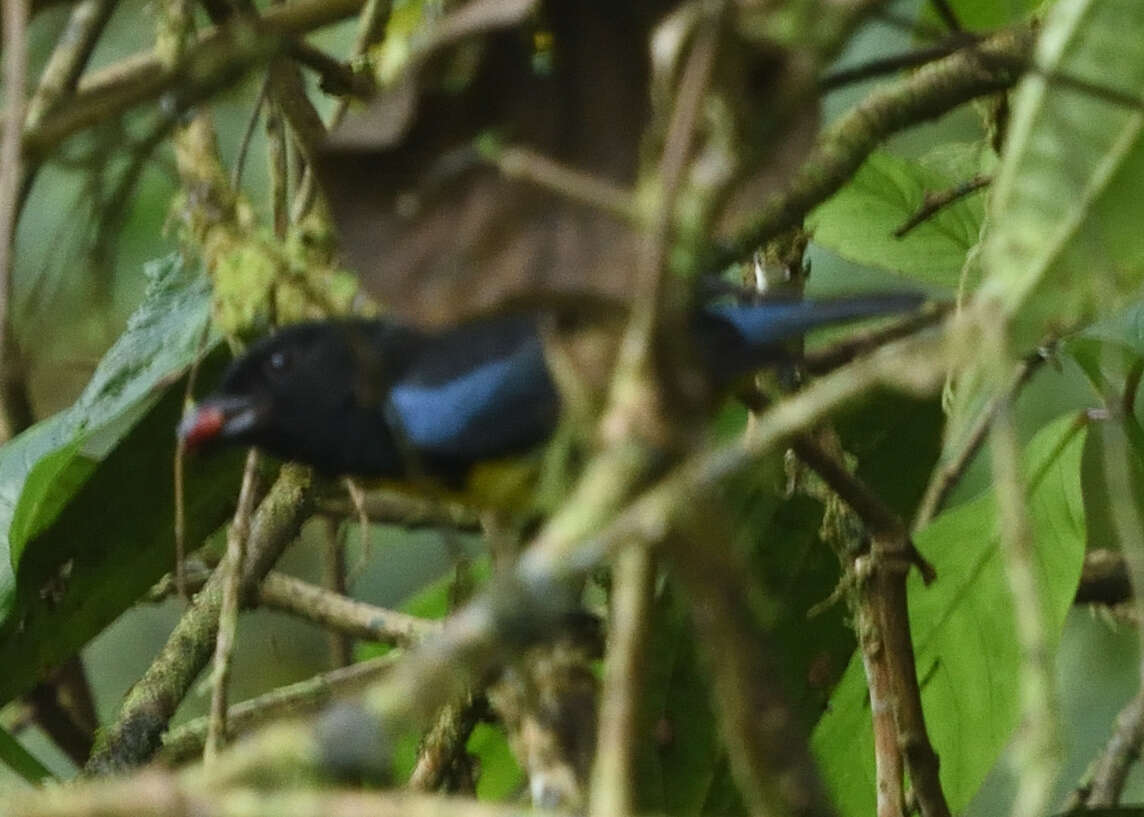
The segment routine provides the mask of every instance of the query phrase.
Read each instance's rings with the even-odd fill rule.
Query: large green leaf
[[[72,407],[40,424],[0,448],[0,557],[0,617],[0,666],[11,668],[0,677],[0,704],[26,689],[42,672],[69,656],[128,606],[172,563],[174,427],[181,412],[184,374],[202,346],[209,319],[209,295],[206,280],[175,256],[148,265],[149,288],[123,334],[103,358],[86,390]],[[193,464],[187,475],[189,541],[197,541],[219,522],[235,485],[236,457],[226,456]],[[205,368],[217,370],[219,361],[211,358]]]
[[[974,151],[963,145],[945,145],[941,149],[947,156],[941,167],[880,152],[873,153],[854,176],[838,193],[812,212],[807,220],[816,241],[844,258],[865,265],[890,270],[919,282],[956,287],[969,250],[977,243],[984,211],[983,195],[976,192],[944,208],[899,239],[893,233],[917,211],[927,193],[947,190],[970,179],[979,169]]]
[[[986,319],[1007,321],[1014,350],[1033,348],[1042,339],[1113,311],[1139,292],[1144,275],[1144,231],[1139,229],[1137,200],[1144,177],[1144,118],[1139,101],[1144,82],[1144,5],[1134,0],[1061,0],[1048,11],[1036,51],[1037,70],[1026,75],[1015,96],[1005,152],[995,181],[982,260],[988,275],[979,295],[996,306]]]
[[[929,734],[941,759],[941,779],[952,810],[960,811],[974,794],[1018,723],[1020,656],[1014,629],[1013,607],[1000,551],[995,498],[989,493],[941,515],[917,537],[916,544],[937,569],[939,579],[927,589],[915,574],[910,578],[910,616]],[[1072,600],[1080,570],[1085,538],[1079,472],[1084,433],[1073,417],[1063,417],[1042,430],[1029,445],[1024,458],[1036,544],[1036,566],[1053,618],[1048,623],[1051,633],[1058,634]],[[869,815],[875,812],[874,759],[869,704],[861,661],[854,657],[814,735],[813,746],[842,815]]]

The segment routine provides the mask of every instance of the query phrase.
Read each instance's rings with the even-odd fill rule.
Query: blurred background
[[[115,126],[91,131],[69,141],[62,158],[42,168],[18,228],[14,272],[14,329],[25,362],[35,417],[42,419],[70,404],[84,387],[101,354],[117,338],[144,291],[143,263],[178,250],[176,236],[165,227],[177,185],[172,158],[166,146],[140,162],[131,146],[146,135],[139,117],[128,117]],[[1078,606],[1069,617],[1058,660],[1068,758],[1060,795],[1066,795],[1110,733],[1116,713],[1138,689],[1138,637],[1133,626]],[[330,668],[327,635],[305,624],[274,613],[259,611],[241,617],[232,699],[240,700]],[[178,600],[132,608],[83,651],[101,718],[110,720],[129,685],[144,672],[184,608]],[[397,607],[450,574],[455,545],[433,532],[375,527],[367,561],[351,590],[354,596]],[[1041,426],[1046,418],[1088,404],[1091,393],[1078,371],[1043,366],[1018,404],[1028,429]],[[95,69],[151,46],[154,28],[153,8],[142,0],[121,1],[91,63]],[[890,273],[849,263],[812,243],[810,292],[853,291],[898,283]],[[921,157],[938,144],[981,138],[981,121],[969,105],[949,117],[891,139],[887,149],[902,156]],[[259,95],[259,83],[251,80],[218,97],[211,107],[226,163],[231,164]],[[908,50],[916,42],[905,28],[877,21],[866,28],[839,61],[839,66],[862,63],[873,57]],[[30,75],[36,76],[65,24],[70,8],[66,3],[36,14],[30,28]],[[241,186],[264,224],[269,218],[263,130],[255,127]],[[1002,758],[969,811],[976,815],[993,814],[1013,796],[1006,758]],[[281,565],[283,571],[312,579],[320,575],[320,532],[310,529]],[[76,769],[32,727],[20,736],[60,776],[70,777]],[[1010,18],[1028,5],[1014,0],[981,1],[974,28]],[[347,53],[353,22],[323,30],[314,40],[328,52]],[[827,97],[824,116],[832,119],[863,96],[866,86],[847,86]],[[953,499],[966,498],[982,490],[986,473],[979,461]],[[186,699],[174,723],[204,713],[208,696],[199,693]],[[892,15],[907,22],[928,14],[920,1],[894,3]],[[1126,795],[1129,801],[1144,798],[1144,784],[1136,767]],[[346,526],[351,563],[361,557],[356,526]],[[395,18],[420,13],[416,2],[395,2]],[[0,790],[24,784],[0,767]],[[313,100],[324,113],[333,103],[314,87]],[[480,544],[467,539],[463,548],[475,554]],[[510,788],[512,779],[486,783]],[[485,731],[473,740],[495,741]]]

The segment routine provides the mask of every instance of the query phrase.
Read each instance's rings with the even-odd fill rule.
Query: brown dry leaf
[[[493,162],[503,148],[520,149],[618,194],[615,199],[632,203],[658,168],[657,136],[671,109],[672,67],[667,68],[666,94],[651,88],[653,32],[677,4],[668,0],[591,4],[554,0],[534,4],[518,0],[479,0],[440,20],[401,79],[331,135],[316,167],[341,237],[346,264],[360,274],[364,287],[407,322],[441,326],[493,310],[587,298],[627,300],[632,295],[639,231],[628,207],[605,207],[538,182],[506,176]],[[734,229],[794,167],[817,119],[812,113],[782,111],[792,73],[785,52],[745,43],[729,25],[711,94],[681,210],[701,215],[679,230],[678,239],[694,250]],[[688,189],[702,200],[698,207],[683,204]]]

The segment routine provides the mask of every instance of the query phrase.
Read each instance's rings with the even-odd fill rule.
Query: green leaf
[[[657,595],[652,621],[643,688],[641,692],[642,714],[637,759],[638,810],[686,816],[700,814],[708,797],[723,753],[719,743],[707,685],[694,648],[694,635],[687,618],[687,611],[675,588],[668,585]]]
[[[96,468],[99,461],[80,455],[81,439],[78,438],[41,458],[28,471],[19,500],[12,512],[8,535],[11,564],[16,565],[28,541],[41,532],[55,519]]]
[[[209,294],[206,280],[175,255],[147,265],[148,292],[123,334],[104,357],[84,392],[73,406],[0,447],[0,553],[7,557],[0,561],[0,665],[11,668],[0,677],[0,704],[28,688],[40,674],[69,656],[117,616],[170,567],[173,559],[173,483],[174,429],[182,410],[185,373],[202,347],[209,318]],[[188,541],[197,542],[222,521],[238,481],[236,453],[189,463],[186,484]],[[222,361],[215,355],[204,364],[204,378],[217,371]]]
[[[1078,337],[1119,345],[1133,350],[1144,356],[1144,301],[1138,300],[1119,313],[1104,319],[1086,328]],[[1065,348],[1074,340],[1070,338]]]
[[[129,320],[125,331],[100,362],[87,387],[73,406],[0,447],[0,550],[7,551],[8,561],[15,568],[28,538],[45,528],[91,474],[96,463],[105,457],[161,395],[161,388],[187,368],[202,346],[209,319],[207,280],[195,270],[185,268],[178,254],[148,264],[143,271],[150,282],[143,302]],[[6,610],[0,606],[0,622]]]
[[[941,760],[941,780],[952,810],[959,813],[974,794],[1018,723],[1020,658],[1014,628],[1013,606],[1001,558],[995,498],[988,494],[943,513],[915,539],[917,546],[938,570],[938,580],[927,589],[914,573],[909,580],[910,618],[929,733]],[[1082,561],[1085,533],[1079,474],[1084,434],[1075,417],[1063,417],[1040,431],[1025,451],[1025,467],[1036,546],[1036,565],[1052,616],[1047,626],[1055,638],[1071,605]],[[842,816],[868,815],[875,812],[874,756],[868,696],[860,657],[854,656],[814,734],[813,746]]]
[[[834,196],[811,213],[807,221],[816,241],[846,259],[869,266],[891,270],[918,282],[957,287],[968,252],[978,241],[984,210],[983,195],[975,192],[942,209],[901,238],[896,238],[893,233],[916,212],[928,192],[944,191],[967,181],[978,171],[976,154],[961,145],[948,145],[941,148],[944,152],[957,155],[958,161],[938,167],[880,152],[871,155],[851,180]]]
[[[1137,301],[1121,312],[1103,320],[1064,340],[1059,346],[1060,351],[1077,363],[1100,398],[1120,400],[1128,373],[1144,354],[1144,302]]]
[[[0,762],[30,783],[38,784],[56,777],[13,736],[0,726]]]
[[[849,407],[834,420],[845,450],[857,459],[856,475],[895,512],[907,519],[912,516],[925,489],[928,478],[940,454],[944,417],[938,400],[919,400],[887,391],[878,391]]]
[[[962,28],[968,31],[979,32],[987,32],[1018,21],[1043,4],[1044,0],[948,0]],[[932,26],[944,27],[940,17],[934,10],[934,4],[925,2],[919,20]]]
[[[29,482],[28,477],[38,463],[50,457],[64,457],[59,452],[76,451],[76,432],[71,425],[69,416],[66,412],[32,427],[0,448],[0,625],[7,618],[15,603],[16,581],[11,559],[8,533],[25,488],[29,489],[29,505],[37,505],[50,490],[50,486],[41,484],[36,480]],[[25,512],[20,518],[20,529],[26,531],[35,527]]]
[[[525,775],[519,766],[503,731],[488,724],[481,723],[474,728],[466,747],[469,752],[477,757],[480,774],[477,783],[477,796],[481,801],[503,802],[521,788],[525,782]]]
[[[1015,95],[1004,156],[994,183],[982,260],[988,276],[979,294],[996,308],[985,320],[1006,320],[1013,348],[1017,352],[1034,347],[1047,335],[1059,334],[1114,311],[1139,292],[1144,275],[1144,231],[1139,229],[1137,200],[1144,171],[1144,116],[1139,109],[1140,90],[1144,85],[1144,5],[1134,0],[1061,0],[1048,11],[1035,56],[1039,70],[1027,74]]]

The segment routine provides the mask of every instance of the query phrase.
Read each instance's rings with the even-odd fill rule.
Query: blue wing
[[[391,420],[418,454],[429,457],[467,461],[504,456],[538,445],[553,433],[559,414],[559,397],[546,365],[541,338],[532,319],[506,318],[475,324],[437,336],[421,351],[389,393]]]
[[[925,296],[913,293],[886,294],[815,301],[774,301],[749,304],[732,303],[707,305],[697,313],[697,319],[693,328],[706,364],[717,378],[730,381],[764,365],[786,359],[789,354],[783,344],[808,332],[831,324],[906,311],[917,308],[925,301]]]
[[[748,345],[758,347],[778,343],[830,324],[904,311],[915,308],[925,300],[922,296],[910,293],[894,294],[821,300],[763,302],[756,304],[718,304],[705,307],[704,312],[731,325]]]

